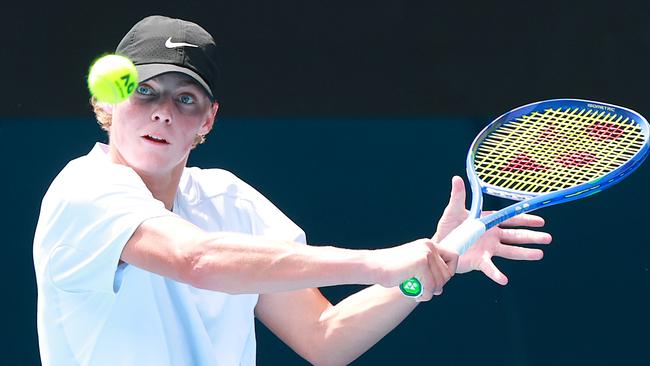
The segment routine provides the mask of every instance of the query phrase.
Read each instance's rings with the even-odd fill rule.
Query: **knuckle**
[[[427,268],[429,265],[429,254],[427,253],[426,255],[420,256],[417,258],[416,263],[417,266],[423,268]]]
[[[429,238],[423,238],[425,239],[420,239],[421,243],[430,248],[435,247],[434,244],[434,242]]]

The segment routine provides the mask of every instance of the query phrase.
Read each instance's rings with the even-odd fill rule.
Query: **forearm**
[[[353,250],[330,247],[310,246],[261,236],[233,233],[206,233],[194,225],[174,216],[147,219],[140,225],[128,241],[121,254],[122,261],[154,273],[201,288],[230,293],[261,293],[282,292],[306,288],[313,288],[344,284],[380,284],[386,287],[398,286],[405,279],[417,275],[426,291],[421,298],[426,300],[448,280],[449,274],[447,266],[431,241],[422,239],[394,247],[378,250]]]
[[[311,246],[257,236],[231,233],[216,235],[207,235],[196,243],[190,251],[190,255],[187,282],[197,287],[231,293],[265,293],[343,284],[373,284],[378,282],[379,271],[372,268],[369,251]]]
[[[318,364],[328,364],[337,365],[350,363],[369,349],[397,326],[414,310],[418,303],[403,296],[397,288],[386,288],[376,285],[363,290],[345,299],[336,305],[325,310],[321,315],[322,333],[322,340],[313,343],[317,348],[314,353]]]

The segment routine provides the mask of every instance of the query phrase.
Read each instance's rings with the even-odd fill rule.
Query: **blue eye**
[[[152,95],[153,93],[153,89],[147,86],[143,85],[138,85],[137,89],[136,87],[136,92],[143,95]]]
[[[179,101],[184,104],[194,104],[195,102],[195,98],[189,95],[182,95],[179,97]]]

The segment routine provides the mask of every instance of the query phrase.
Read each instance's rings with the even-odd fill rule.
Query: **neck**
[[[132,166],[125,161],[116,149],[109,149],[109,155],[112,162],[128,166],[137,173],[153,196],[155,198],[163,203],[166,209],[172,211],[174,200],[183,170],[187,161],[188,156],[175,166],[169,170],[151,173]]]
[[[161,174],[153,175],[142,172],[136,170],[136,172],[141,178],[149,190],[155,198],[164,203],[166,209],[171,211],[173,208],[173,204],[184,166],[182,164],[175,167],[172,171],[165,174]]]

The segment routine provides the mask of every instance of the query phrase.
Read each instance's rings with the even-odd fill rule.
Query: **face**
[[[210,131],[218,108],[217,104],[211,102],[203,88],[194,82],[192,78],[180,73],[166,73],[139,84],[132,96],[124,102],[112,106],[112,122],[110,128],[110,156],[113,161],[132,167],[136,172],[154,176],[167,174],[175,169],[182,169],[185,165],[190,151],[198,134],[205,135]]]

